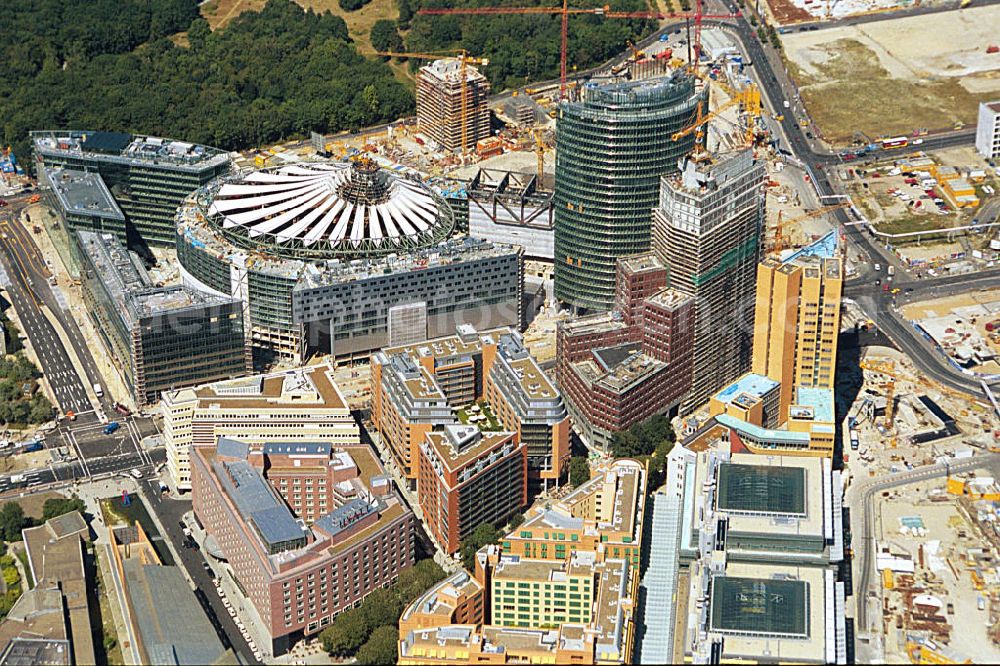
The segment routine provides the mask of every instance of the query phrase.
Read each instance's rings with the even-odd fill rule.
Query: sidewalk
[[[50,288],[57,300],[65,302],[69,306],[66,310],[76,324],[84,339],[102,379],[103,387],[109,397],[133,408],[131,395],[87,313],[82,294],[82,287],[75,284],[79,277],[79,270],[66,244],[70,241],[61,226],[57,229],[53,228],[47,206],[36,204],[24,210],[31,216],[31,222],[27,222],[22,214],[22,223],[37,246],[51,273],[56,277],[58,284]],[[47,317],[63,336],[64,344],[76,368],[80,368],[80,361],[71,345],[65,338],[65,333],[51,312],[42,307]],[[83,377],[84,386],[91,401],[99,404],[92,390],[91,382]],[[33,225],[41,223],[46,232],[34,234],[31,230]]]
[[[212,555],[208,554],[205,543],[208,535],[195,520],[193,510],[183,515],[184,522],[191,531],[191,536],[199,545],[199,552],[204,554],[204,560],[208,565],[212,575],[218,581],[223,593],[223,598],[229,601],[236,614],[232,621],[238,622],[237,629],[245,628],[256,646],[266,659],[270,658],[271,639],[255,607],[236,585],[235,578],[228,563],[216,560]]]

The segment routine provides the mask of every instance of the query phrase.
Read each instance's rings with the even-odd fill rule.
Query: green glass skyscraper
[[[677,170],[678,160],[694,149],[695,133],[673,142],[672,134],[694,122],[699,102],[703,102],[703,113],[707,113],[707,88],[696,92],[694,79],[680,70],[669,77],[584,88],[583,101],[561,104],[557,124],[555,203],[555,295],[558,300],[586,311],[606,311],[613,307],[615,292],[615,266],[618,258],[650,250],[651,239],[651,214],[658,201],[659,177]]]

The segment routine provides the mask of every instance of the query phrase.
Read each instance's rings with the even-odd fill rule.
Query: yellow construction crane
[[[919,385],[950,396],[970,407],[976,405],[975,401],[971,401],[968,395],[954,389],[936,383],[918,374],[903,376],[897,370],[894,361],[866,360],[858,362],[861,368],[884,374],[896,380],[908,381],[914,384]]]
[[[731,89],[730,99],[723,103],[713,111],[707,114],[703,114],[702,103],[698,104],[695,122],[687,127],[674,133],[671,138],[676,141],[692,133],[697,133],[696,145],[701,146],[703,142],[704,134],[702,127],[710,121],[719,117],[723,112],[736,105],[740,105],[746,120],[747,129],[744,138],[746,145],[751,146],[754,141],[754,119],[759,118],[762,112],[762,106],[760,92],[756,85],[751,84],[741,91],[735,91]]]
[[[535,142],[535,151],[537,158],[537,180],[536,187],[542,187],[544,171],[544,155],[546,146],[541,137],[541,130],[536,128],[531,131]]]
[[[894,404],[896,381],[899,377],[896,367],[895,362],[891,360],[882,360],[866,359],[859,362],[859,365],[862,369],[880,373],[888,377],[885,383],[886,391],[885,427],[890,429],[894,427],[895,404]],[[892,448],[895,448],[895,438],[892,439]]]
[[[819,208],[787,220],[783,220],[783,211],[779,211],[775,231],[772,253],[778,255],[783,251],[785,244],[785,238],[783,232],[783,224],[792,224],[828,213],[842,208],[849,207],[851,203],[839,203]]]
[[[752,82],[743,91],[737,91],[721,78],[714,81],[731,99],[740,98],[741,109],[745,125],[744,139],[747,146],[753,145],[756,139],[756,125],[763,113],[763,107],[759,90]]]
[[[633,61],[637,61],[642,59],[645,55],[645,53],[637,48],[629,39],[625,42],[627,46],[632,53],[632,57]]]
[[[890,377],[898,377],[895,364],[892,360],[886,360],[864,359],[859,362],[859,367],[862,369],[880,373]]]
[[[467,70],[468,65],[478,65],[485,66],[489,65],[489,59],[471,56],[463,49],[440,53],[431,53],[383,52],[377,52],[377,55],[389,57],[408,58],[426,60],[457,60],[460,64],[461,106],[461,129],[462,151],[463,157],[468,151],[467,139],[468,125]]]

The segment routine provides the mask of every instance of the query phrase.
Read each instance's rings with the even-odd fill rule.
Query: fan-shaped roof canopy
[[[299,163],[251,173],[239,181],[223,183],[216,193],[207,213],[231,236],[237,236],[253,244],[268,246],[280,253],[284,249],[312,254],[376,254],[430,245],[443,239],[451,231],[453,219],[445,201],[421,183],[400,177],[381,168],[371,160],[362,159],[349,163]]]

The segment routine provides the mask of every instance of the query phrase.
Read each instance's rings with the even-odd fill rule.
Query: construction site
[[[876,563],[881,579],[883,621],[886,661],[892,664],[908,660],[914,663],[996,663],[1000,658],[1000,586],[996,571],[998,539],[994,504],[1000,493],[992,477],[969,475],[909,486],[883,493],[878,505],[875,527],[878,544]]]
[[[929,3],[918,0],[767,0],[765,11],[776,25],[788,27],[800,23],[809,23],[818,21],[835,20],[851,17],[891,12],[913,7],[940,4],[934,1]]]
[[[929,337],[954,364],[980,374],[991,375],[1000,373],[1000,364],[996,361],[1000,353],[1000,290],[977,291],[928,301],[908,303],[902,307],[903,315]]]
[[[901,17],[885,20],[780,33],[786,66],[799,89],[802,100],[814,124],[815,135],[833,145],[849,145],[859,132],[873,139],[899,135],[910,136],[922,129],[941,130],[975,124],[978,104],[997,97],[1000,92],[1000,52],[996,29],[1000,16],[1000,7],[990,5],[950,11]]]
[[[880,492],[873,500],[874,562],[878,572],[884,656],[887,663],[994,663],[1000,659],[1000,579],[995,570],[1000,539],[996,526],[996,502],[1000,497],[993,478],[983,471],[921,481]],[[843,425],[843,455],[850,485],[931,464],[965,461],[982,452],[996,451],[1000,440],[992,405],[926,381],[903,354],[887,348],[871,347],[860,361],[861,377],[840,373],[838,391],[850,406]],[[851,511],[864,511],[859,503]],[[861,535],[855,535],[856,549]]]
[[[996,416],[986,399],[970,400],[968,395],[935,384],[924,378],[905,355],[892,349],[872,347],[860,363],[864,379],[861,385],[840,385],[840,394],[856,392],[856,396],[843,404],[851,404],[844,426],[844,455],[855,475],[871,477],[932,463],[941,456],[969,455],[974,451],[993,451],[1000,442],[1000,432],[995,432]],[[850,381],[848,372],[842,382]]]
[[[856,162],[839,166],[834,172],[843,190],[850,198],[856,218],[869,224],[869,231],[899,258],[901,265],[915,277],[934,277],[941,274],[965,274],[989,266],[1000,258],[1000,243],[995,219],[1000,201],[997,193],[1000,183],[995,169],[968,146],[930,152],[921,151],[922,139],[902,138],[915,150],[905,156],[891,160]]]

